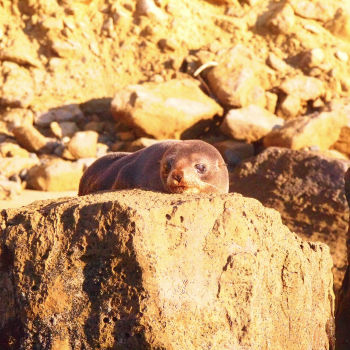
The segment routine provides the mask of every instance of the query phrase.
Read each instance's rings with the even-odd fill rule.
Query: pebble
[[[335,52],[335,56],[341,61],[344,62],[348,62],[349,58],[348,54],[345,52],[339,50]]]

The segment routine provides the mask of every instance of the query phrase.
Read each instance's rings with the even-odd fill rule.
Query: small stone
[[[88,158],[96,156],[97,146],[98,134],[94,131],[83,131],[75,133],[67,145],[67,149],[73,157],[73,159]]]
[[[252,105],[239,109],[233,109],[229,111],[219,129],[226,135],[238,140],[243,140],[249,142],[254,142],[262,138],[275,128],[283,125],[284,121],[283,119],[278,117],[259,106]]]
[[[335,56],[341,61],[344,62],[348,62],[349,58],[348,54],[345,52],[339,50],[335,52]]]
[[[321,1],[296,0],[291,0],[291,4],[294,10],[297,15],[307,19],[312,19],[321,21],[325,21],[332,17],[332,8],[327,2]]]
[[[303,54],[300,61],[300,66],[303,67],[313,67],[321,65],[325,58],[325,56],[324,51],[320,48],[314,48],[303,53]]]
[[[136,7],[136,16],[145,16],[156,19],[160,21],[165,20],[167,16],[163,12],[160,8],[156,6],[153,0],[137,0]]]
[[[276,108],[278,100],[278,95],[274,93],[267,91],[265,92],[266,100],[266,110],[267,110],[272,113],[275,114],[276,110]]]
[[[268,65],[272,68],[278,71],[282,72],[286,72],[290,67],[285,61],[277,56],[273,53],[271,52],[268,57],[267,62]]]
[[[324,105],[325,105],[323,100],[321,98],[317,98],[319,99],[314,100],[312,104],[313,108],[315,108],[315,109],[324,107]]]
[[[347,124],[347,118],[345,114],[339,111],[332,112],[317,112],[307,116],[300,117],[287,121],[281,128],[272,131],[267,135],[264,138],[263,142],[265,147],[269,147],[273,146],[291,148],[289,149],[298,150],[307,147],[317,146],[321,150],[329,149],[338,139],[342,128]]]
[[[272,31],[277,34],[289,34],[294,27],[295,23],[295,17],[293,8],[287,3],[283,3],[283,5],[278,4],[276,10],[271,12],[271,16],[266,22],[266,26]]]
[[[1,120],[2,120],[7,123],[8,126],[10,130],[11,130],[16,127],[26,125],[32,125],[34,120],[34,115],[32,111],[28,109],[15,108],[11,108],[3,113],[1,116]]]
[[[0,153],[1,157],[20,157],[25,158],[29,157],[29,152],[25,149],[21,147],[17,144],[13,142],[7,141],[9,142],[1,142],[0,145]]]
[[[298,116],[302,108],[302,102],[300,98],[296,96],[292,95],[287,95],[282,101],[279,106],[279,111],[281,115],[284,119],[289,119]]]
[[[64,161],[60,159],[50,159],[52,160],[43,161],[43,163],[30,169],[27,176],[27,188],[44,191],[64,191],[77,190],[79,185],[80,179],[83,173],[83,165],[75,162]]]
[[[9,200],[20,194],[23,190],[22,185],[19,183],[3,179],[0,179],[0,200]]]
[[[56,40],[51,43],[51,48],[59,57],[63,58],[67,58],[71,59],[81,55],[82,51],[82,48],[80,43],[71,41],[67,42],[67,41]]]
[[[161,50],[166,51],[166,50],[171,51],[175,51],[178,47],[178,45],[175,40],[169,39],[163,39],[165,38],[158,40],[158,46]]]
[[[75,122],[57,122],[55,121],[50,123],[50,129],[53,134],[59,139],[62,139],[67,136],[70,137],[72,136],[79,130]]]
[[[309,77],[300,75],[292,78],[288,78],[281,84],[279,88],[288,95],[292,95],[304,101],[314,100],[321,96],[325,92],[324,83],[320,80],[313,77]]]
[[[52,140],[48,138],[43,135],[36,129],[30,125],[25,125],[27,126],[22,126],[14,128],[13,132],[18,144],[30,152],[50,152],[50,147]]]
[[[38,158],[22,157],[17,156],[15,157],[8,157],[0,158],[0,174],[8,178],[14,175],[20,174],[23,170],[27,170],[37,165],[38,165],[39,161]]]
[[[59,122],[68,121],[78,121],[84,118],[84,116],[78,104],[70,104],[62,107],[54,108],[48,111],[43,113],[41,112],[37,113],[34,119],[34,123],[39,126],[48,127],[51,122],[55,121]]]

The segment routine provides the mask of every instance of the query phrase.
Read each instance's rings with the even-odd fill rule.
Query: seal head
[[[187,140],[171,145],[162,157],[160,164],[160,175],[164,188],[164,192],[177,193],[227,193],[229,189],[229,180],[227,167],[220,153],[216,148],[205,142],[198,140]]]

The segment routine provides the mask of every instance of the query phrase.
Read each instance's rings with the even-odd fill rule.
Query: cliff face
[[[328,248],[325,244],[304,242],[283,225],[279,214],[275,210],[264,208],[258,201],[235,194],[222,195],[180,196],[138,191],[122,191],[71,199],[37,202],[27,207],[2,212],[0,243],[1,250],[0,301],[0,343],[2,348],[79,349],[205,349],[331,349],[333,342],[333,318],[332,263]]]

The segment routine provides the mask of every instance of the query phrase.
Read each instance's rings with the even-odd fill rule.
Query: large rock
[[[332,263],[328,248],[325,244],[304,242],[284,226],[277,212],[263,207],[259,202],[233,194],[219,196],[209,195],[182,196],[138,191],[121,191],[76,198],[42,202],[20,209],[2,212],[0,243],[1,250],[0,257],[0,330],[2,342],[6,347],[10,341],[14,348],[31,349],[37,347],[55,349],[161,349],[174,350],[229,349],[290,350],[329,349],[333,339],[333,301],[331,267]]]
[[[344,174],[350,162],[343,161],[325,157],[320,154],[302,151],[294,151],[281,148],[269,148],[258,156],[250,159],[235,168],[230,177],[230,191],[238,192],[246,196],[256,198],[268,207],[274,208],[280,212],[283,222],[292,230],[302,237],[312,241],[321,241],[329,245],[334,262],[335,288],[339,289],[346,267],[346,234],[348,226],[349,209],[344,194]]]
[[[345,276],[343,282],[342,287],[339,292],[337,309],[336,312],[336,340],[337,338],[336,349],[339,350],[348,350],[350,343],[350,248],[348,244],[348,249],[347,253],[348,259],[348,264]],[[345,175],[345,192],[349,206],[350,206],[350,170],[349,168]],[[350,237],[350,224],[347,236],[348,240]]]
[[[145,83],[141,85],[131,85],[116,93],[111,105],[112,114],[117,121],[121,121],[131,127],[135,128],[139,135],[148,135],[158,139],[175,138],[179,138],[183,132],[196,124],[205,120],[210,120],[215,114],[222,114],[222,109],[217,103],[202,92],[196,81],[188,79],[184,80],[173,80],[162,83]]]
[[[269,68],[261,61],[247,48],[241,45],[238,45],[231,49],[224,51],[218,58],[219,64],[208,73],[207,77],[211,89],[221,104],[227,107],[245,107],[254,104],[265,107],[267,102],[266,99],[265,90],[269,85]]]
[[[290,149],[297,150],[307,147],[317,146],[320,150],[325,150],[329,148],[338,140],[341,130],[347,123],[347,116],[339,111],[332,111],[330,112],[316,112],[310,115],[289,120],[280,128],[273,130],[263,138],[263,142],[266,147],[274,146],[290,148]]]
[[[253,142],[258,140],[265,136],[275,128],[277,128],[283,125],[284,121],[283,119],[278,117],[265,109],[255,105],[250,105],[243,108],[230,110],[225,117],[220,127],[221,131],[225,134],[237,140],[243,140],[249,142]]]

